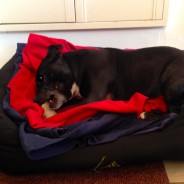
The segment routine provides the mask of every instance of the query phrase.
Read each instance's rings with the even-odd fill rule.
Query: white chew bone
[[[44,114],[43,115],[47,118],[48,118],[55,115],[56,113],[56,111],[50,108],[49,103],[50,102],[44,102],[46,103],[42,104],[42,108],[44,109]]]

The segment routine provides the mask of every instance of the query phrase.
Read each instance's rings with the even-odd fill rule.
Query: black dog
[[[102,48],[94,50],[85,50],[85,49],[68,52],[62,55],[59,51],[62,47],[58,45],[53,45],[49,47],[48,54],[38,68],[36,80],[37,90],[37,94],[36,98],[38,103],[41,104],[47,101],[50,103],[50,107],[54,109],[58,109],[65,103],[75,96],[79,96],[83,97],[85,103],[102,100],[110,96],[113,100],[128,100],[135,92],[139,92],[151,98],[156,97],[160,95],[164,95],[169,111],[174,112],[180,112],[181,106],[184,102],[184,51],[170,47],[151,47],[128,51],[112,48]]]

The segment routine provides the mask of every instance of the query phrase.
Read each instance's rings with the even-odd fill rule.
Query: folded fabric
[[[135,115],[129,114],[124,115],[115,113],[103,113],[91,118],[86,121],[74,124],[60,128],[52,128],[32,129],[24,123],[21,124],[20,129],[20,139],[23,147],[27,155],[30,159],[37,160],[48,158],[54,156],[65,153],[71,150],[76,146],[81,147],[91,145],[95,145],[109,142],[113,141],[122,136],[135,135],[161,130],[171,123],[174,118],[175,120],[176,114],[172,113],[164,119],[156,121],[139,121]],[[40,136],[44,134],[46,136]]]
[[[66,111],[62,111],[62,110],[52,117],[50,118],[45,118],[43,115],[43,108],[36,103],[34,103],[35,91],[35,79],[36,71],[43,58],[46,56],[47,50],[49,45],[56,44],[60,44],[63,46],[62,53],[67,52],[73,50],[85,48],[92,49],[94,48],[90,47],[76,46],[62,39],[56,39],[34,34],[30,34],[28,41],[23,51],[23,62],[20,66],[20,69],[15,76],[10,82],[8,86],[10,90],[10,103],[13,108],[22,115],[26,117],[31,127],[34,128],[60,127],[75,123],[92,117],[101,111],[119,113],[139,113],[143,111],[153,110],[157,109],[165,112],[167,109],[163,97],[159,97],[156,99],[152,99],[150,100],[145,96],[139,93],[134,94],[129,101],[117,101],[105,100],[84,105],[72,108]]]
[[[7,87],[6,92],[6,94],[3,100],[2,106],[4,111],[10,118],[14,120],[15,123],[17,123],[17,125],[20,125],[21,122],[25,122],[26,120],[27,119],[18,112],[13,109],[12,108],[10,105],[9,101],[10,95],[10,91]],[[16,53],[17,57],[15,61],[14,62],[14,70],[12,74],[12,79],[19,70],[19,64],[22,63],[23,59],[22,58],[22,51],[24,48],[26,44],[22,43],[17,43],[17,48]]]

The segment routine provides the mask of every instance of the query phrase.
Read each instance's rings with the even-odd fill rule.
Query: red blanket
[[[147,111],[157,109],[165,112],[167,109],[163,97],[159,97],[155,99],[149,99],[145,96],[139,93],[134,94],[129,101],[117,101],[105,100],[75,107],[69,109],[64,111],[61,111],[55,115],[49,118],[45,118],[43,115],[43,108],[34,102],[35,92],[35,77],[36,71],[39,65],[42,60],[46,55],[47,51],[49,45],[56,44],[62,44],[63,46],[62,53],[67,52],[73,50],[85,48],[80,46],[76,46],[62,39],[56,39],[34,34],[30,34],[27,44],[23,51],[23,63],[20,65],[20,69],[13,79],[10,82],[8,86],[10,90],[10,103],[12,107],[22,115],[27,117],[28,121],[33,128],[60,127],[81,121],[89,118],[95,115],[99,112],[103,111],[107,112],[126,113],[140,113],[146,110]],[[85,47],[86,49],[91,47]]]

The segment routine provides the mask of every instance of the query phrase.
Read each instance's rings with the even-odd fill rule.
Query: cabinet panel
[[[141,21],[145,20],[162,19],[163,11],[164,0],[76,0],[76,14],[77,22],[103,22],[124,21],[136,21],[141,20]]]
[[[0,0],[0,31],[28,31],[61,30],[95,29],[127,28],[144,27],[152,27],[165,26],[167,21],[167,16],[169,0]]]
[[[46,23],[67,22],[74,22],[75,20],[74,0],[0,0],[0,24],[10,24],[25,23],[29,24],[30,23]]]

